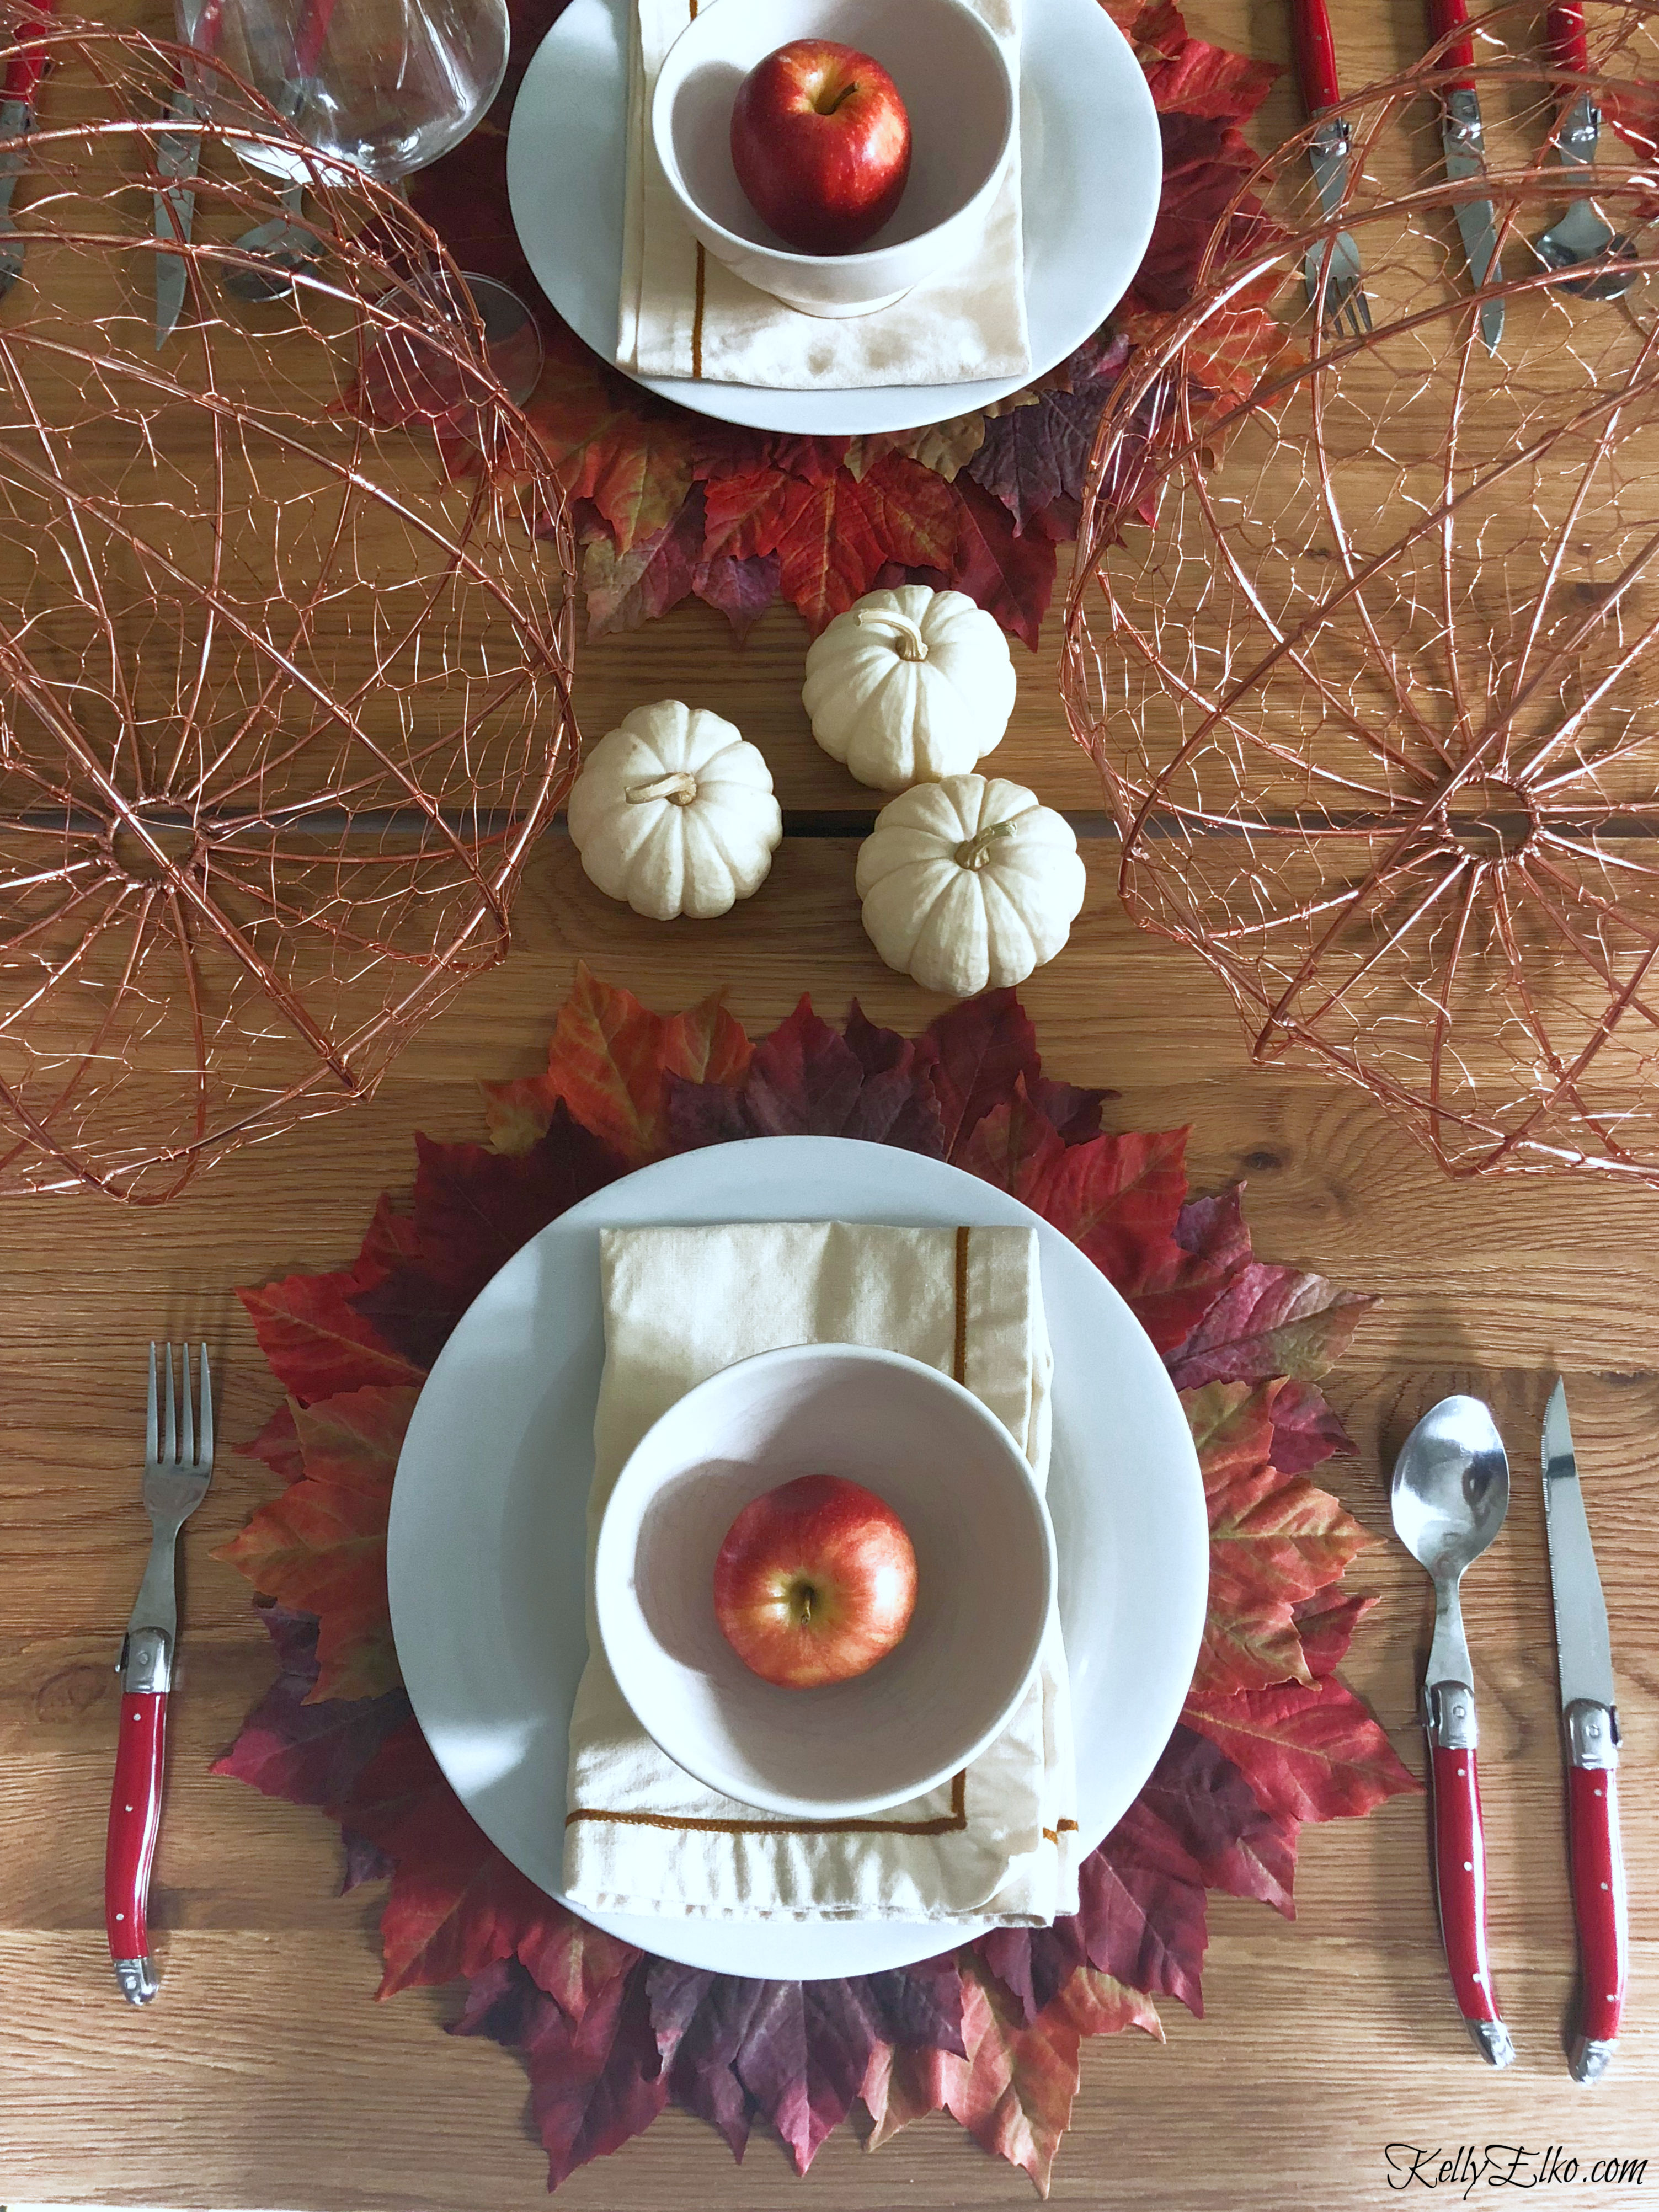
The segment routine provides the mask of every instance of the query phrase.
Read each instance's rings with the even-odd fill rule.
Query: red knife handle
[[[1451,89],[1467,88],[1474,64],[1473,39],[1467,33],[1468,13],[1464,0],[1427,0],[1431,39],[1437,43],[1462,30],[1465,33],[1448,46],[1440,58],[1441,82]]]
[[[1589,73],[1589,52],[1581,0],[1553,0],[1546,16],[1546,40],[1547,56],[1551,67],[1565,75],[1581,76]]]
[[[1304,107],[1310,117],[1336,106],[1340,103],[1334,44],[1326,0],[1291,0],[1293,40],[1297,75]]]
[[[1611,1717],[1603,1708],[1574,1705],[1568,1716],[1572,1763],[1567,1771],[1571,1890],[1579,1948],[1582,1984],[1581,2008],[1571,2061],[1573,2075],[1581,2081],[1594,2081],[1605,2070],[1620,2031],[1627,1973],[1628,1942],[1627,1896],[1618,1814],[1616,1766],[1578,1762],[1587,1751],[1592,1758],[1616,1758],[1610,1743]],[[1595,1714],[1604,1721],[1595,1744],[1583,1744],[1573,1721],[1579,1714]]]
[[[125,1995],[134,2003],[146,2003],[155,1995],[157,1984],[149,1953],[147,1910],[151,1869],[159,1827],[162,1794],[167,1691],[124,1692],[120,1703],[119,1734],[107,1832],[105,1881],[106,1923],[111,1958]]]
[[[0,91],[0,97],[32,106],[48,64],[44,48],[28,42],[44,35],[46,25],[43,21],[29,21],[20,27],[17,35],[23,43],[10,57]],[[36,0],[43,15],[51,13],[56,0]]]

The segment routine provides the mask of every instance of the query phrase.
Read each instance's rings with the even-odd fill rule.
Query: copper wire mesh
[[[365,179],[309,167],[305,218],[325,247],[318,269],[270,305],[239,306],[222,280],[252,261],[234,241],[279,212],[283,179],[250,165],[307,158],[257,96],[195,64],[191,84],[215,112],[254,122],[164,122],[180,49],[63,22],[45,36],[51,64],[13,204],[24,270],[0,310],[0,1188],[98,1188],[140,1202],[167,1197],[225,1148],[365,1097],[402,1044],[459,982],[502,956],[514,880],[574,767],[569,696],[572,546],[546,454],[491,374],[477,318],[453,264],[399,198]],[[156,240],[157,139],[169,126],[200,141],[190,245]],[[157,346],[154,281],[161,251],[185,254],[187,289],[176,332]]]
[[[1567,292],[1533,246],[1569,202],[1551,140],[1563,101],[1531,47],[1535,12],[1507,6],[1478,20],[1475,79],[1486,126],[1489,184],[1448,185],[1427,66],[1343,103],[1355,131],[1346,204],[1334,221],[1320,210],[1302,134],[1269,161],[1217,232],[1200,299],[1162,342],[1146,348],[1109,407],[1094,452],[1067,620],[1062,684],[1073,732],[1097,759],[1123,841],[1121,890],[1135,918],[1199,951],[1233,992],[1261,1060],[1313,1063],[1368,1085],[1456,1173],[1577,1164],[1659,1181],[1659,21],[1650,6],[1589,8],[1593,91],[1607,116],[1594,187],[1606,219],[1638,247],[1637,284],[1616,304]],[[1498,217],[1506,324],[1496,358],[1483,345],[1454,202],[1491,191]],[[1329,285],[1327,246],[1341,228],[1358,243],[1374,331],[1357,340],[1314,314],[1303,281],[1307,251]]]

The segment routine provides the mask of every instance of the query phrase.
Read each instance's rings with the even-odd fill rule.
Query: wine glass
[[[321,160],[396,185],[459,143],[489,110],[505,76],[511,37],[505,0],[175,0],[180,39],[254,86]],[[465,279],[484,331],[486,349],[511,398],[522,404],[539,377],[542,349],[533,319],[517,296],[494,280],[468,274]],[[266,143],[245,149],[249,161],[297,185],[312,173],[305,160]]]

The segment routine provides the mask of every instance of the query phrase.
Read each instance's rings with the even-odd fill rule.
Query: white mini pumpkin
[[[781,811],[763,756],[730,723],[713,713],[667,699],[633,710],[586,753],[569,799],[568,827],[584,868],[600,890],[653,920],[716,917],[756,890],[767,876],[783,830]]]
[[[929,989],[959,997],[1018,982],[1059,952],[1083,903],[1087,878],[1073,830],[1060,814],[1040,805],[1031,792],[1012,782],[969,774],[914,787],[883,807],[858,856],[856,878],[865,928],[883,960]]]
[[[808,650],[802,696],[817,743],[862,782],[889,792],[966,771],[1000,741],[1013,707],[1017,680],[1006,637],[996,622],[961,592],[909,586],[871,592],[831,623]]]

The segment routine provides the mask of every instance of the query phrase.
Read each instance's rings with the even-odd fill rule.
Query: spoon
[[[1554,135],[1562,168],[1581,172],[1587,184],[1592,176],[1602,119],[1601,112],[1583,81],[1589,73],[1589,54],[1581,0],[1552,0],[1546,16],[1546,42],[1551,64],[1561,79],[1561,94],[1568,103]],[[1562,270],[1599,261],[1635,261],[1638,250],[1630,239],[1615,234],[1585,197],[1575,200],[1565,216],[1537,240],[1536,251],[1547,266]],[[1588,299],[1613,300],[1621,296],[1636,280],[1636,270],[1613,266],[1594,275],[1565,280],[1564,288]]]
[[[237,299],[253,305],[272,301],[290,289],[294,276],[314,267],[323,253],[322,240],[301,220],[303,205],[304,180],[288,184],[282,192],[283,213],[247,230],[234,241],[234,250],[256,258],[266,266],[234,269],[224,278],[225,289]]]
[[[1494,1996],[1485,1925],[1486,1862],[1476,1757],[1478,1735],[1472,1669],[1461,1611],[1460,1584],[1463,1573],[1488,1547],[1502,1528],[1509,1502],[1509,1470],[1504,1447],[1488,1407],[1470,1396],[1451,1396],[1431,1407],[1408,1435],[1395,1465],[1391,1496],[1394,1526],[1402,1543],[1434,1580],[1436,1622],[1423,1692],[1423,1712],[1431,1751],[1437,1891],[1443,1942],[1458,2006],[1482,2055],[1497,2068],[1513,2063],[1514,2049]]]
[[[1535,250],[1547,266],[1560,270],[1607,260],[1633,264],[1639,250],[1629,237],[1615,234],[1587,198],[1575,201],[1565,216],[1537,240]],[[1587,299],[1606,301],[1620,298],[1636,282],[1638,272],[1635,268],[1613,266],[1593,275],[1565,279],[1563,288]]]

